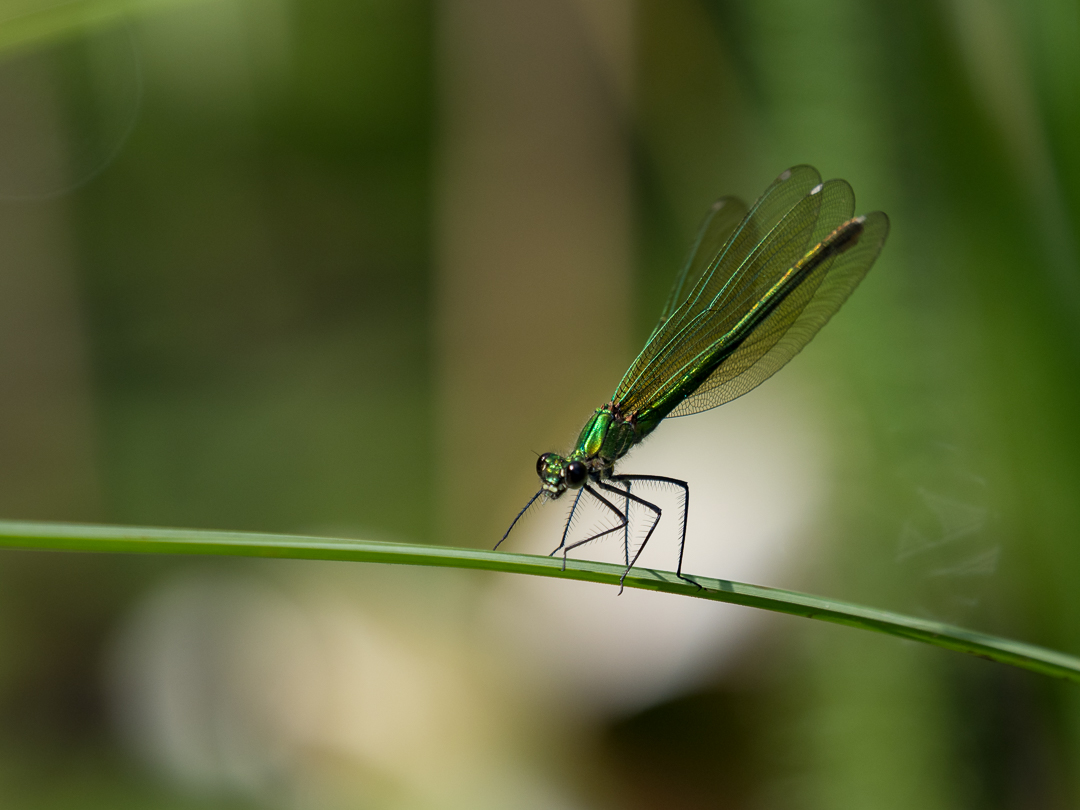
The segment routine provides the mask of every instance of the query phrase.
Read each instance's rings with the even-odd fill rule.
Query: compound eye
[[[549,459],[556,455],[556,454],[548,452],[541,455],[538,458],[536,466],[537,474],[542,477],[545,473]]]
[[[567,466],[565,474],[565,479],[568,486],[572,488],[578,488],[584,483],[587,477],[587,470],[585,465],[579,461],[574,461]]]

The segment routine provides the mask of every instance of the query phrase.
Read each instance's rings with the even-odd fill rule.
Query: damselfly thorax
[[[537,472],[541,481],[541,491],[553,499],[560,497],[567,489],[580,489],[588,479],[596,483],[613,476],[615,462],[623,456],[645,436],[638,430],[635,413],[625,417],[614,403],[607,403],[596,411],[583,428],[572,452],[567,457],[551,452],[542,454],[537,461]]]

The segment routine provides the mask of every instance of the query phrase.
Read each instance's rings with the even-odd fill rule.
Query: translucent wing
[[[889,220],[883,212],[867,214],[858,245],[816,267],[721,365],[716,368],[695,391],[671,411],[668,416],[685,416],[713,408],[739,397],[763,382],[795,356],[840,307],[867,273],[880,252],[888,233]]]
[[[698,283],[704,273],[708,271],[732,233],[746,217],[747,211],[746,205],[738,198],[729,196],[718,199],[711,207],[700,228],[689,258],[678,275],[669,295],[657,324],[652,334],[658,332],[681,302],[683,291],[691,289]]]
[[[727,242],[717,246],[716,254],[706,257],[703,250],[699,262],[702,271],[693,286],[682,285],[682,290],[687,292],[686,298],[678,303],[676,314],[680,323],[685,323],[707,307],[710,301],[750,251],[790,210],[796,203],[822,182],[819,173],[812,166],[800,165],[783,172],[755,203],[751,210],[731,233]],[[674,289],[672,298],[678,297]]]
[[[735,206],[723,206],[706,219],[691,258],[677,279],[660,320],[643,350],[624,376],[615,394],[615,401],[623,401],[628,393],[648,385],[643,377],[654,365],[658,355],[666,349],[671,336],[704,312],[726,283],[736,275],[741,264],[765,235],[769,233],[791,208],[821,182],[820,174],[812,167],[803,165],[784,171],[764,193],[724,241],[720,237],[725,236],[726,218],[718,218],[725,210],[736,213]]]
[[[861,231],[858,241],[843,251],[819,244],[852,217],[855,196],[841,179],[807,186],[818,174],[808,167],[797,167],[782,175],[757,203],[680,304],[662,322],[621,383],[614,399],[624,412],[638,412],[643,421],[657,422],[666,415],[685,415],[718,406],[752,389],[794,356],[838,308],[869,269],[880,250],[888,229],[887,217],[879,213],[868,215],[859,227]],[[820,249],[804,271],[794,275],[790,272],[816,248]]]

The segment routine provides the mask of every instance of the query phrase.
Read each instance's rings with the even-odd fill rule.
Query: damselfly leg
[[[678,560],[676,573],[677,577],[700,588],[701,587],[697,582],[681,573],[686,536],[689,501],[689,487],[686,481],[663,476],[626,474],[611,476],[612,481],[625,483],[627,487],[627,494],[629,498],[629,487],[631,481],[643,481],[670,484],[679,487],[682,491],[681,521]],[[627,573],[635,565],[650,535],[651,531],[637,551],[632,560],[627,562]]]
[[[551,556],[562,550],[564,571],[567,557],[570,551],[621,530],[624,538],[624,563],[626,568],[620,580],[620,593],[625,578],[636,563],[659,523],[663,511],[658,505],[632,494],[631,487],[633,481],[671,484],[682,489],[681,517],[678,563],[676,574],[679,578],[700,588],[698,583],[681,573],[686,534],[689,487],[687,482],[663,476],[643,475],[614,475],[609,480],[625,486],[625,491],[602,481],[596,483],[599,488],[625,499],[622,512],[610,501],[587,484],[579,491],[572,507],[559,547],[552,552]],[[588,492],[619,519],[619,524],[567,545],[567,534],[583,492]],[[629,549],[629,514],[631,501],[640,505],[651,511],[654,516],[643,540],[631,559]]]
[[[565,547],[568,534],[572,525],[576,511],[583,493],[585,489],[579,489],[576,494],[570,511],[567,519],[559,546],[547,556],[553,556]]]
[[[532,496],[516,517],[502,537],[494,547],[493,550],[497,550],[501,544],[505,541],[518,522],[545,491],[542,489]]]
[[[630,503],[631,502],[630,493],[631,484],[629,480],[624,481],[626,487],[625,506],[624,518],[625,522],[624,531],[624,561],[628,570],[630,566],[629,537],[629,527],[630,523],[629,519]]]
[[[588,484],[581,488],[583,492],[587,492],[591,495],[619,519],[618,525],[611,527],[581,540],[562,547],[563,555],[563,571],[565,567],[568,553],[574,549],[621,530],[625,530],[628,524],[626,515],[621,511],[609,500],[600,494]],[[599,481],[598,486],[621,496],[641,501],[636,497]],[[659,519],[659,510],[642,500],[642,504],[651,507],[658,512],[654,522]]]

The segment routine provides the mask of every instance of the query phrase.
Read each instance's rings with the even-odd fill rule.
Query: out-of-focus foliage
[[[0,30],[17,35],[27,26],[78,13],[81,22],[10,51],[0,66],[0,116],[6,153],[0,160],[8,304],[4,312],[5,456],[12,466],[2,503],[7,515],[243,528],[332,530],[421,539],[430,532],[430,467],[420,462],[430,445],[428,342],[430,135],[433,111],[430,8],[420,3],[207,2],[136,8],[104,3],[40,4],[0,15]],[[71,806],[53,794],[84,793],[83,804],[173,806],[160,787],[126,786],[122,762],[98,749],[107,741],[101,682],[103,646],[133,593],[143,592],[163,563],[12,554],[3,559],[0,631],[5,649],[0,686],[3,746],[14,757],[0,793],[11,806]],[[59,766],[64,776],[50,787],[34,774]],[[60,166],[47,150],[59,138]]]

